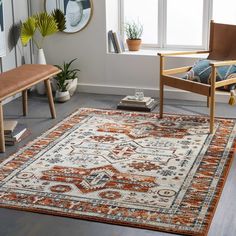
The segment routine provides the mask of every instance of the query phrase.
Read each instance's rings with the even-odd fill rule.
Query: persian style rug
[[[160,121],[157,114],[89,109],[80,109],[66,119],[18,152],[4,161],[0,165],[0,206],[17,209],[116,224],[190,235],[203,235],[207,234],[213,216],[228,173],[235,146],[236,127],[234,120],[216,119],[216,130],[213,135],[209,135],[208,130],[209,126],[207,117],[167,115]]]

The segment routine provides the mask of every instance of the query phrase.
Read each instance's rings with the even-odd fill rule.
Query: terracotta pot
[[[134,39],[130,40],[132,39],[128,39],[126,40],[128,47],[129,51],[139,51],[141,44],[142,40],[140,39]]]

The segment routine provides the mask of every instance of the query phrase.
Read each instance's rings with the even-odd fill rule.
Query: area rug
[[[209,135],[208,130],[209,126],[207,117],[192,116],[166,115],[160,120],[157,114],[90,109],[81,109],[76,112],[18,152],[0,164],[0,206],[9,208],[90,220],[161,231],[190,235],[206,235],[212,219],[229,170],[235,145],[236,126],[234,120],[216,119],[216,130],[213,135]]]

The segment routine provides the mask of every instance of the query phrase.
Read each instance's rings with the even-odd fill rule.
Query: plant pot
[[[61,102],[62,103],[67,101],[70,100],[70,96],[69,91],[62,92],[57,90],[56,93],[55,98],[57,102]]]
[[[72,96],[73,96],[76,91],[77,91],[78,79],[79,78],[75,78],[75,79],[66,80],[68,83],[67,89],[69,92],[71,97]]]
[[[40,49],[39,48],[37,57],[36,62],[38,64],[46,64],[45,54],[44,53],[43,49]],[[39,83],[35,86],[36,90],[39,95],[44,95],[46,94],[46,90],[45,87],[44,82],[41,82]]]
[[[129,51],[139,51],[140,49],[141,44],[142,40],[140,39],[134,39],[130,40],[132,39],[128,39],[126,40],[128,47]]]

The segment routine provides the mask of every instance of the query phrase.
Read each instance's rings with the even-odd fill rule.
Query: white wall
[[[20,65],[21,65],[21,54],[22,50],[21,43],[19,40],[17,47],[13,49],[10,51],[8,47],[8,44],[9,30],[13,23],[16,23],[20,21],[20,20],[24,20],[28,15],[28,1],[26,0],[4,0],[4,18],[6,49],[6,54],[7,55],[2,58],[2,66],[1,70],[4,71],[14,68]],[[24,54],[26,61],[26,63],[31,63],[31,53],[30,46],[24,48]],[[18,97],[20,95],[17,95],[12,98],[7,99],[5,102],[11,101],[14,97]]]
[[[106,10],[106,0],[93,0],[94,12],[92,19],[88,26],[83,31],[73,34],[69,34],[59,33],[48,38],[45,44],[45,53],[48,64],[61,64],[65,61],[75,58],[79,58],[76,65],[81,71],[79,75],[79,90],[85,92],[115,94],[133,94],[134,88],[139,87],[145,89],[146,93],[152,96],[158,96],[159,78],[159,60],[158,56],[148,55],[107,54],[107,31],[113,27],[117,27],[117,12],[114,12],[115,0],[107,0],[108,4]],[[166,97],[185,99],[201,99],[202,97],[190,95],[184,92],[175,92],[171,91],[166,93]],[[182,60],[171,59],[167,67],[179,65],[191,65],[194,61],[194,59],[183,58]],[[43,0],[39,1],[31,0],[33,12],[38,12],[44,10]],[[106,21],[108,21],[106,30]],[[113,20],[113,24],[109,20]]]

